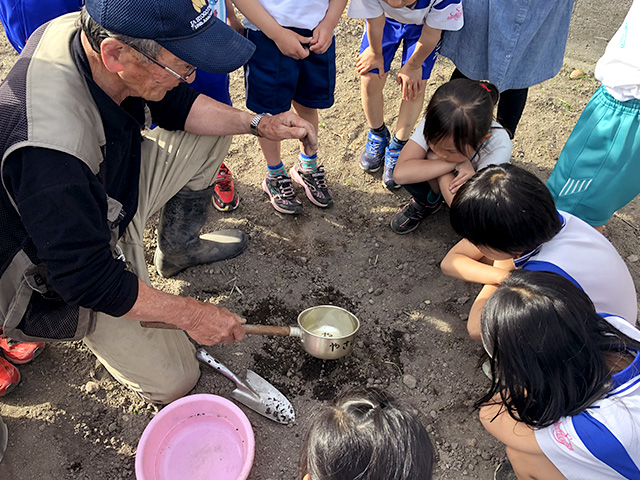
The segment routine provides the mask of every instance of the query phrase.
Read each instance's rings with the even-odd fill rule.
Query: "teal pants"
[[[557,208],[573,214],[593,226],[603,226],[614,213],[635,198],[640,192],[640,100],[618,101],[609,94],[603,85],[595,93],[585,108],[563,149],[547,184],[554,198]]]

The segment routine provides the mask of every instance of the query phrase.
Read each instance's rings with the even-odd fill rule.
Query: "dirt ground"
[[[227,159],[242,199],[241,208],[229,214],[211,213],[206,229],[241,228],[252,237],[247,252],[230,261],[193,268],[169,280],[151,276],[156,288],[222,305],[245,316],[249,323],[293,325],[299,312],[313,305],[334,304],[352,311],[363,322],[353,353],[345,359],[321,362],[304,353],[297,339],[253,337],[231,346],[213,346],[207,350],[239,374],[250,368],[278,387],[291,401],[298,413],[295,425],[278,425],[242,407],[253,425],[256,441],[255,461],[250,480],[295,479],[300,445],[310,415],[347,385],[378,385],[420,409],[438,452],[436,479],[491,479],[496,465],[505,458],[504,449],[482,429],[472,405],[489,384],[477,365],[482,348],[467,337],[465,319],[478,287],[443,276],[438,262],[458,239],[449,225],[445,208],[410,235],[396,236],[388,226],[390,218],[409,198],[404,190],[392,193],[383,188],[379,174],[365,174],[356,163],[368,131],[359,98],[359,78],[354,68],[362,23],[344,18],[338,28],[338,80],[335,107],[320,113],[320,151],[336,204],[325,212],[305,201],[305,212],[296,218],[275,213],[259,186],[266,169],[254,137],[236,137]],[[0,401],[0,412],[10,431],[9,448],[0,467],[0,479],[133,479],[136,445],[144,428],[159,409],[141,402],[111,378],[81,343],[50,345],[34,363],[20,367],[24,380],[14,392]],[[592,74],[595,57],[585,76],[572,81],[569,75],[575,66],[569,58],[557,77],[532,89],[515,141],[512,160],[546,180],[568,135],[597,84]],[[639,249],[640,204],[637,200],[613,217],[605,233],[626,260],[637,286],[640,275]],[[231,382],[205,367],[194,393],[213,393],[226,396],[235,388]],[[448,78],[454,66],[440,58],[428,83],[427,98]],[[395,124],[399,97],[399,87],[390,79],[385,90],[388,125]],[[242,75],[237,71],[232,77],[234,103],[243,108]],[[5,41],[0,48],[3,75],[17,58]],[[283,145],[283,159],[288,168],[295,161],[297,145],[292,141]],[[150,222],[147,234],[149,262],[155,247],[154,223]]]

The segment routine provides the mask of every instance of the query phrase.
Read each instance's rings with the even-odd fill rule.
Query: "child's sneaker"
[[[0,397],[4,396],[12,390],[19,384],[21,377],[19,371],[11,364],[3,358],[0,357]]]
[[[383,163],[385,158],[385,150],[390,141],[390,135],[389,131],[386,127],[382,135],[375,134],[370,129],[367,136],[367,142],[365,146],[365,150],[361,155],[359,164],[363,170],[373,173],[379,170]]]
[[[220,168],[215,182],[214,191],[212,198],[212,202],[216,209],[222,212],[235,210],[239,204],[239,197],[234,187],[233,177],[232,177],[231,173],[224,163],[223,163]]]
[[[390,190],[401,188],[401,185],[396,184],[393,179],[393,172],[403,145],[400,145],[393,141],[391,141],[389,145],[385,149],[384,171],[382,178],[383,185]]]
[[[292,180],[301,185],[305,190],[307,198],[315,205],[322,208],[327,208],[333,204],[331,193],[326,184],[325,174],[323,166],[317,166],[315,170],[307,172],[301,169],[298,163],[289,171]]]
[[[0,350],[4,357],[12,363],[15,364],[24,364],[28,363],[41,353],[45,345],[43,342],[14,342],[9,340],[4,334],[0,334]]]
[[[263,181],[262,186],[263,190],[267,193],[273,206],[278,212],[286,214],[299,214],[304,210],[301,202],[294,192],[291,179],[286,175],[281,175],[273,178],[267,176]]]
[[[390,225],[393,231],[398,234],[406,234],[412,232],[417,228],[424,217],[434,214],[441,208],[443,202],[439,201],[433,205],[422,205],[413,198],[391,219]]]

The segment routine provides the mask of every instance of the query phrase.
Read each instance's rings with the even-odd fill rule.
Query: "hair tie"
[[[484,83],[480,82],[480,86],[486,90],[486,91],[490,93],[491,91],[491,89]]]

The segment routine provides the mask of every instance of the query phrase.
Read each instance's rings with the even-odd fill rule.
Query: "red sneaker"
[[[16,367],[11,364],[4,359],[0,357],[0,397],[4,396],[12,390],[19,384],[21,377],[19,372]]]
[[[41,353],[45,344],[42,342],[11,342],[4,334],[0,334],[0,350],[6,359],[15,364],[24,364],[28,363]]]
[[[235,191],[233,179],[231,173],[224,163],[221,166],[217,176],[212,198],[212,202],[216,209],[223,212],[235,210],[239,204],[239,197]]]

